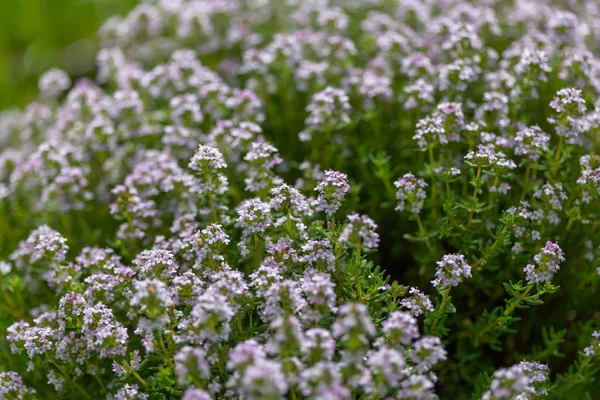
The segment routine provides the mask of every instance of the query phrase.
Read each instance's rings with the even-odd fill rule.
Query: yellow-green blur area
[[[64,68],[71,76],[93,76],[94,72],[95,54],[97,50],[96,32],[104,20],[113,15],[122,15],[135,5],[136,0],[0,0],[0,110],[15,106],[23,107],[37,95],[37,79],[43,72],[52,67]]]

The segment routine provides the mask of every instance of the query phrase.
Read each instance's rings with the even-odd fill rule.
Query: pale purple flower
[[[541,154],[543,154],[549,150],[548,145],[550,141],[550,135],[544,132],[536,125],[524,128],[517,131],[514,141],[515,145],[515,155],[524,156],[528,157],[531,161],[535,162],[539,160]]]
[[[243,201],[237,208],[238,218],[235,225],[249,232],[254,233],[265,232],[272,224],[271,215],[270,217],[271,210],[269,204],[257,198],[251,198]]]
[[[496,153],[488,147],[483,145],[478,145],[477,150],[470,150],[464,158],[469,164],[478,167],[486,167],[494,164],[498,161],[498,157]]]
[[[235,389],[243,398],[251,400],[258,400],[270,398],[281,398],[288,392],[288,384],[282,370],[282,366],[279,362],[263,358],[257,358],[240,372],[240,377],[234,380],[235,384],[232,385]]]
[[[514,365],[510,367],[498,369],[493,375],[493,379],[490,385],[490,389],[483,395],[482,400],[511,399],[517,398],[530,392],[531,388],[531,383],[528,376],[520,365]]]
[[[154,249],[150,250],[145,250],[136,256],[133,263],[137,268],[137,273],[140,278],[148,278],[146,279],[159,278],[165,280],[169,280],[173,278],[178,271],[179,267],[173,253],[171,251],[158,249]]]
[[[114,394],[114,400],[146,400],[150,397],[148,395],[140,391],[138,384],[126,384]]]
[[[32,231],[26,240],[20,242],[18,250],[11,255],[11,259],[16,260],[22,259],[25,257],[29,257],[30,262],[36,262],[42,260],[60,262],[64,261],[69,248],[64,237],[58,232],[46,225],[43,225]]]
[[[188,317],[184,318],[177,327],[181,330],[181,334],[177,339],[181,343],[203,344],[205,341],[214,342],[224,341],[228,339],[231,331],[229,323],[235,314],[235,310],[230,304],[229,300],[223,295],[213,290],[208,290],[201,294],[197,299]]]
[[[409,355],[409,359],[417,365],[417,369],[420,373],[424,373],[428,371],[437,364],[442,361],[446,360],[447,356],[447,353],[443,346],[439,337],[431,336],[424,336],[417,340],[410,351]]]
[[[318,193],[318,197],[316,203],[316,210],[324,212],[331,217],[340,208],[345,195],[350,188],[348,181],[347,175],[337,171],[326,170],[324,179],[319,183],[315,189]]]
[[[539,362],[533,361],[521,361],[519,365],[523,370],[530,380],[531,386],[529,390],[530,393],[535,396],[543,396],[548,394],[546,389],[542,385],[548,381],[550,372],[548,365]]]
[[[375,249],[379,246],[379,235],[377,232],[377,224],[370,218],[367,215],[351,214],[347,216],[348,222],[344,229],[340,235],[339,239],[342,243],[346,243],[350,245],[358,245],[364,247],[364,248]]]
[[[182,397],[182,400],[212,400],[213,398],[210,394],[203,390],[198,389],[191,387],[190,387],[185,390]]]
[[[195,379],[210,379],[210,368],[205,349],[198,347],[184,346],[175,354],[174,359],[175,371],[179,384],[184,386],[195,381]]]
[[[271,189],[270,207],[273,211],[285,213],[291,213],[297,216],[302,216],[311,214],[310,206],[306,197],[297,189],[286,184],[282,184]]]
[[[407,211],[414,214],[419,214],[423,207],[426,196],[425,188],[427,185],[423,179],[418,179],[411,173],[407,173],[400,179],[394,182],[394,186],[398,189],[396,193],[396,199],[398,200],[398,204],[395,209],[398,211]]]
[[[300,377],[300,388],[304,396],[311,398],[325,400],[325,399],[340,400],[351,398],[351,393],[349,389],[343,385],[343,380],[341,372],[341,365],[337,363],[321,361],[301,372]]]
[[[306,130],[300,133],[300,140],[310,140],[313,134],[329,134],[335,130],[341,129],[349,125],[351,121],[348,113],[351,109],[348,96],[343,90],[331,87],[328,87],[323,90],[313,95],[310,103],[305,110],[309,112],[309,116],[305,119]]]
[[[308,308],[306,311],[306,319],[314,321],[320,321],[323,317],[329,313],[335,313],[337,310],[336,303],[335,284],[332,282],[331,277],[328,273],[319,273],[312,269],[308,269],[301,280],[301,289],[308,302]]]
[[[265,300],[259,312],[262,320],[266,322],[273,321],[280,317],[290,315],[302,315],[306,309],[307,301],[303,298],[300,285],[297,281],[291,280],[283,280],[285,281],[273,283],[265,292]]]
[[[45,97],[52,98],[56,97],[66,90],[71,86],[71,80],[66,72],[62,70],[57,68],[53,68],[44,73],[40,78],[38,83],[38,87],[41,93]]]
[[[400,301],[400,305],[405,308],[408,309],[409,313],[416,317],[420,316],[422,314],[426,311],[433,312],[435,308],[434,308],[433,304],[428,296],[416,288],[412,287],[409,290],[409,297],[404,298]]]
[[[580,89],[572,88],[563,88],[558,91],[549,106],[554,109],[558,114],[566,113],[567,115],[574,116],[582,114],[586,111],[585,101],[582,96],[582,92]]]
[[[376,333],[376,330],[367,309],[365,305],[361,303],[348,303],[340,307],[338,316],[331,328],[333,336],[343,341],[346,341],[352,338],[361,338],[364,340],[369,337],[373,337]]]
[[[302,246],[302,255],[300,259],[301,262],[310,264],[312,266],[321,270],[330,271],[334,271],[336,267],[335,260],[335,256],[331,248],[331,244],[329,239],[325,238],[320,240],[310,240]]]
[[[18,373],[10,371],[12,372],[0,372],[0,394],[3,398],[12,399],[10,398],[19,399],[24,399],[35,398],[36,391],[28,387],[24,384],[21,376]]]
[[[314,362],[323,361],[331,361],[335,353],[336,343],[332,337],[330,331],[320,328],[314,328],[306,331],[300,346],[301,351],[304,357]]]
[[[395,311],[390,314],[387,319],[382,322],[382,331],[388,338],[390,344],[394,346],[401,344],[409,344],[420,336],[416,318],[407,312],[399,311]]]
[[[534,197],[539,199],[552,208],[559,211],[563,209],[563,202],[568,198],[565,192],[564,192],[562,184],[558,182],[554,183],[546,182],[541,188],[534,192]]]
[[[197,257],[195,265],[199,266],[206,260],[220,260],[224,257],[220,254],[230,242],[229,237],[220,224],[212,224],[198,232],[195,233],[192,238],[192,247]]]
[[[212,174],[216,171],[227,167],[222,153],[217,149],[213,147],[202,145],[200,145],[195,153],[189,163],[189,168],[201,174]]]
[[[549,282],[560,268],[560,263],[565,260],[562,249],[556,244],[548,241],[545,246],[541,249],[539,253],[534,256],[534,260],[535,264],[528,264],[524,269],[527,281],[531,283],[544,283]]]
[[[401,389],[399,391],[399,395],[401,398],[425,400],[432,399],[433,395],[434,384],[428,375],[421,375],[415,374],[400,382]]]
[[[366,363],[372,374],[381,377],[386,384],[382,387],[375,387],[375,389],[378,393],[383,394],[387,393],[390,388],[395,388],[399,386],[401,380],[406,377],[408,370],[407,370],[403,352],[386,346],[384,346],[368,354]]]
[[[444,287],[457,286],[465,278],[471,278],[471,268],[467,263],[464,255],[460,254],[447,254],[442,257],[442,260],[437,262],[436,279],[432,280],[433,287]]]

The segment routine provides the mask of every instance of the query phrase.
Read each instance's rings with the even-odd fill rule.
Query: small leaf
[[[511,284],[507,283],[508,282],[503,282],[503,285],[505,289],[509,295],[514,297],[515,295],[515,291]]]
[[[533,298],[526,301],[526,303],[533,306],[538,305],[544,304],[544,303],[541,299],[537,298]]]

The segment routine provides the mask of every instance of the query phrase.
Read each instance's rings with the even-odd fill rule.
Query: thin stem
[[[149,386],[147,382],[135,371],[131,371],[132,375],[146,388],[150,387]]]
[[[450,300],[449,294],[451,290],[451,286],[441,292],[442,296],[442,300],[438,308],[437,308],[433,317],[433,320],[429,329],[429,333],[434,332],[438,325]]]
[[[526,170],[523,187],[523,189],[520,200],[522,201],[524,200],[528,190],[529,186],[529,181],[532,168],[530,164],[528,164]]]
[[[382,179],[385,188],[387,193],[390,195],[391,199],[395,201],[396,200],[395,195],[395,193],[391,184],[389,180],[389,177],[386,176],[385,179]]]
[[[293,230],[292,217],[290,212],[288,210],[286,221],[286,229],[290,238],[293,239],[294,237]]]
[[[467,226],[470,226],[474,213],[475,213],[476,205],[478,190],[478,182],[480,178],[481,174],[481,167],[477,168],[476,176],[474,180],[474,187],[471,204],[471,208],[468,220]]]
[[[506,309],[504,313],[504,317],[508,317],[512,312],[522,301],[527,299],[526,295],[530,292],[529,291],[535,286],[532,284],[527,287],[527,288],[523,295],[518,296],[507,309]]]
[[[562,147],[563,147],[564,136],[561,135],[559,138],[559,143],[557,148],[557,152],[555,157],[555,161],[559,161],[561,156]]]
[[[357,246],[356,257],[356,261],[357,265],[360,265],[361,261],[361,245],[359,245]]]
[[[65,379],[69,381],[73,386],[83,394],[86,399],[91,399],[91,397],[74,379],[70,379],[68,373],[57,363],[53,361],[52,363],[57,367]]]
[[[571,214],[569,218],[568,223],[566,228],[565,233],[568,233],[569,232],[574,221],[576,215],[579,210],[580,206],[577,206],[576,208]]]
[[[533,288],[534,284],[530,284],[527,288],[525,292],[512,300],[510,306],[506,308],[502,315],[495,319],[490,323],[482,330],[477,334],[477,338],[481,337],[485,333],[491,329],[497,326],[497,324],[507,317],[509,317],[516,307],[523,301],[528,299],[526,295],[527,295],[529,291]]]
[[[214,195],[213,197],[212,192],[209,196],[209,200],[211,211],[213,218],[213,219],[216,223],[220,223],[220,219],[215,206]]]
[[[168,351],[162,338],[159,339],[159,344],[163,352],[165,358],[169,366],[173,367],[173,364],[170,355],[169,351]]]
[[[254,235],[254,270],[258,269],[260,266],[262,260],[261,259],[262,250],[261,247],[261,241],[258,234],[256,232]]]
[[[102,380],[98,374],[93,374],[96,380],[101,388],[102,392],[106,395],[108,393],[106,388],[102,381]],[[86,362],[86,363],[88,366],[88,371],[89,369],[89,363]]]
[[[488,206],[491,208],[493,201],[495,192],[489,191],[488,194]],[[495,187],[496,189],[499,182],[500,178],[500,177],[499,173],[496,173],[495,176],[493,184],[494,189]]]
[[[564,140],[564,136],[560,136],[554,163],[552,176],[556,177],[560,164],[561,153],[562,149]]]
[[[433,250],[431,243],[430,244],[429,239],[427,236],[426,231],[425,231],[421,220],[419,214],[415,214],[421,237],[425,239],[425,242],[429,251],[432,252]]]
[[[589,231],[589,235],[587,236],[591,236],[594,232],[600,222],[600,221],[597,220],[591,227]]]
[[[500,244],[504,239],[507,229],[507,227],[505,226],[492,245],[487,253],[488,254],[493,254],[497,249]],[[485,254],[483,257],[482,257],[474,263],[472,267],[473,269],[477,269],[482,263],[486,258]]]
[[[429,146],[428,148],[430,168],[431,178],[431,190],[432,212],[433,219],[437,218],[437,203],[436,198],[437,194],[434,176],[435,161],[434,158],[433,147]]]
[[[94,376],[96,380],[100,386],[103,393],[103,394],[107,394],[107,390],[100,377],[96,374],[94,374]]]
[[[574,381],[569,381],[568,384],[561,390],[564,392],[571,388],[571,387],[579,383],[581,379],[578,377],[580,377],[579,373],[575,374],[575,375],[578,379]],[[583,362],[579,364],[577,368],[578,372],[582,370],[592,361],[592,357],[587,356],[585,360]]]

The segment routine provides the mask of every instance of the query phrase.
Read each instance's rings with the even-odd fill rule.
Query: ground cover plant
[[[39,78],[40,99],[21,110],[5,110],[0,117],[0,330],[0,397],[8,399],[475,399],[598,398],[597,376],[600,351],[599,288],[600,102],[596,101],[600,84],[600,6],[590,1],[353,1],[163,0],[140,4],[126,16],[109,19],[101,29],[96,78],[75,80],[56,68]]]

